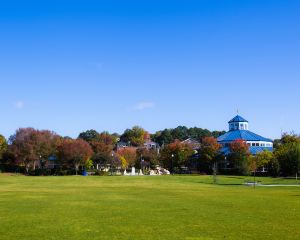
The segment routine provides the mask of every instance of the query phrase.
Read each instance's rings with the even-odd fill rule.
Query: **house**
[[[117,150],[120,149],[129,147],[129,144],[125,142],[121,141],[117,143]]]
[[[192,138],[189,138],[181,142],[183,144],[187,144],[192,146],[193,150],[198,150],[200,147],[200,142]]]
[[[144,148],[148,150],[155,150],[159,152],[160,151],[160,147],[158,143],[154,142],[149,139],[145,141],[143,145],[138,147],[133,147],[137,149],[140,148]],[[117,150],[124,148],[132,147],[129,143],[125,142],[121,142],[123,141],[117,143]]]
[[[230,143],[231,143],[236,140],[243,140],[248,144],[250,153],[254,155],[258,153],[266,150],[271,151],[273,151],[273,141],[270,139],[261,136],[257,134],[250,131],[249,130],[249,124],[247,120],[242,117],[238,115],[228,122],[229,126],[229,131],[223,135],[217,138],[218,142],[218,143],[222,145],[222,149],[221,150],[223,154],[228,155],[230,152]]]
[[[143,147],[147,149],[148,150],[157,150],[159,152],[160,147],[159,144],[150,140],[147,140],[143,145]]]

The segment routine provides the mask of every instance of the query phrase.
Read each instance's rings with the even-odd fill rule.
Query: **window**
[[[256,143],[256,146],[259,146],[259,143]]]
[[[252,146],[255,146],[255,143],[252,143]]]

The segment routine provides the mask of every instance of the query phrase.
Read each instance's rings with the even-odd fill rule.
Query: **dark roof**
[[[227,123],[240,122],[249,122],[247,120],[242,117],[238,115],[236,116]]]
[[[252,132],[248,130],[233,130],[235,131],[230,131],[219,137],[218,138],[218,142],[229,142],[234,141],[239,139],[247,141],[258,141],[273,142],[271,139],[265,138]]]

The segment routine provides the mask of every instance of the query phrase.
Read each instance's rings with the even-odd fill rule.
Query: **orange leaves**
[[[239,139],[234,141],[230,144],[230,148],[231,152],[240,154],[244,154],[248,155],[249,153],[249,147],[246,142],[247,141],[241,140],[243,139]]]
[[[122,148],[118,150],[117,154],[122,157],[125,158],[125,159],[129,166],[134,166],[136,162],[137,158],[136,148],[134,147],[129,147],[127,148]]]
[[[209,151],[218,152],[221,147],[222,146],[218,143],[216,138],[212,137],[204,137],[202,140],[201,148],[206,148],[211,150]]]

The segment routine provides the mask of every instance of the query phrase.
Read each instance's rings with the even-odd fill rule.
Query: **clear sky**
[[[0,132],[7,137],[14,133],[17,128],[30,126],[40,129],[51,129],[62,135],[77,136],[79,132],[89,129],[95,129],[99,131],[121,132],[134,125],[139,125],[151,132],[180,125],[194,126],[216,130],[227,130],[227,122],[239,111],[242,116],[249,120],[251,130],[266,137],[275,138],[280,136],[281,131],[294,131],[300,134],[300,1],[278,0],[230,0],[166,1],[160,0],[118,1],[114,0],[100,1],[68,1],[58,0],[28,1],[0,0],[0,81],[1,85],[0,106],[1,117]]]

